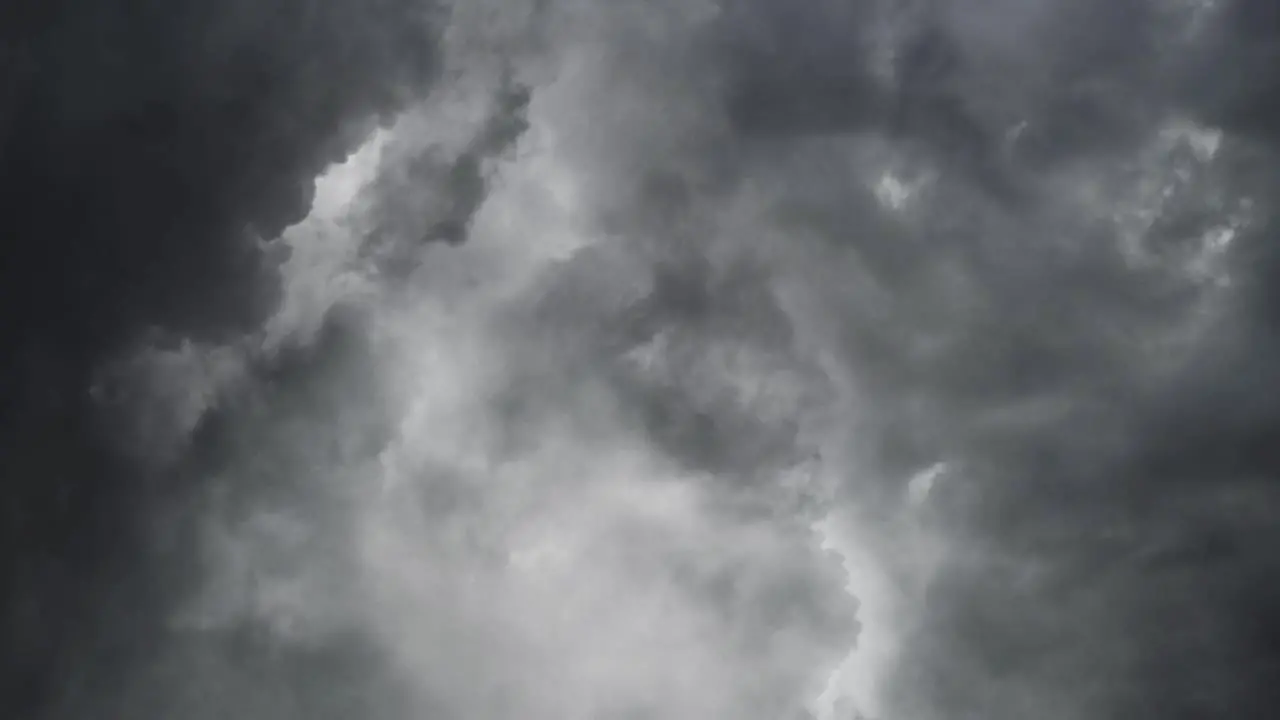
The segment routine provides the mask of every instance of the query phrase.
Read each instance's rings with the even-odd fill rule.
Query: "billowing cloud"
[[[135,503],[83,542],[129,529],[100,578],[134,577],[97,605],[61,599],[103,585],[23,550],[27,583],[10,625],[32,628],[33,601],[60,598],[44,612],[80,619],[60,636],[27,635],[27,646],[65,647],[28,672],[50,717],[443,718],[1073,718],[1243,715],[1268,707],[1272,489],[1271,221],[1275,152],[1265,124],[1267,72],[1237,72],[1266,53],[1270,15],[1256,2],[716,2],[551,0],[526,7],[487,1],[437,8],[417,3],[311,7],[288,19],[234,6],[143,33],[151,16],[60,22],[41,74],[21,62],[5,88],[51,88],[31,106],[58,120],[4,165],[29,199],[55,189],[82,210],[74,220],[25,206],[14,227],[56,238],[105,237],[94,249],[25,263],[49,283],[16,286],[14,308],[63,292],[69,325],[18,331],[11,447],[107,448],[113,471],[75,469],[75,479],[135,472],[98,492],[120,498],[51,524],[54,533]],[[64,58],[110,45],[114,28],[151,40],[92,70],[120,82],[62,91],[88,69]],[[14,472],[58,470],[38,449],[23,449]],[[132,74],[145,47],[182,59]],[[59,421],[92,417],[68,439],[55,433]]]

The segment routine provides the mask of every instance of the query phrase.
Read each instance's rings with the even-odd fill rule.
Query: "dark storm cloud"
[[[221,388],[219,407],[206,409],[172,475],[185,483],[149,521],[146,535],[153,560],[148,579],[164,588],[167,599],[146,653],[112,673],[90,672],[80,693],[63,693],[59,705],[60,717],[222,717],[229,715],[269,718],[396,718],[406,716],[410,703],[407,686],[389,669],[386,653],[349,621],[349,610],[362,588],[351,579],[349,499],[338,482],[344,473],[354,473],[384,446],[392,431],[378,410],[385,397],[372,374],[371,348],[355,314],[334,311],[304,348],[288,348],[255,364],[253,382]]]
[[[527,127],[526,113],[531,91],[511,77],[507,71],[495,90],[487,116],[458,152],[452,153],[439,147],[411,148],[403,153],[392,147],[388,153],[390,167],[381,168],[379,178],[367,192],[378,206],[372,212],[375,218],[362,252],[370,256],[384,271],[403,274],[412,272],[413,259],[426,243],[441,242],[453,245],[465,242],[476,212],[487,195],[493,163],[509,152]]]
[[[1268,218],[1275,151],[1228,126],[1222,139],[1189,126],[1215,117],[1184,94],[1191,61],[1211,74],[1240,68],[1219,56],[1188,60],[1187,20],[1144,3],[1042,3],[1000,11],[972,2],[972,14],[926,18],[934,27],[905,27],[898,62],[924,66],[879,76],[870,48],[847,40],[859,36],[858,14],[760,4],[788,17],[764,22],[725,20],[726,110],[738,156],[727,166],[777,191],[770,217],[798,245],[815,236],[824,245],[806,279],[861,393],[847,441],[858,461],[844,494],[887,532],[912,474],[944,462],[930,506],[930,528],[951,546],[924,595],[922,615],[887,691],[886,717],[1142,717],[1259,712],[1269,704],[1269,661],[1250,633],[1264,627],[1270,568],[1265,512],[1238,516],[1238,505],[1273,505],[1268,290]],[[636,168],[607,227],[640,238],[656,233],[663,261],[635,288],[562,293],[576,329],[609,317],[611,342],[643,344],[659,329],[693,325],[706,338],[731,325],[746,293],[721,280],[710,228],[688,219],[725,197],[698,185],[723,150],[711,143],[664,165],[661,153]],[[650,438],[672,455],[740,481],[769,462],[769,431],[735,423],[733,411],[699,405],[705,382],[666,388],[622,369],[612,382],[651,418]],[[891,211],[865,185],[879,173],[870,147],[925,179],[905,212]],[[1213,257],[1212,236],[1234,234],[1226,253]],[[761,335],[770,302],[748,311]],[[587,252],[568,265],[593,274]],[[582,290],[568,270],[555,281]]]
[[[743,131],[772,143],[791,137],[793,166],[771,162],[789,227],[828,241],[826,303],[863,393],[865,423],[850,440],[883,488],[850,482],[848,496],[890,514],[906,477],[937,462],[949,464],[930,501],[931,522],[951,548],[927,592],[924,613],[890,689],[887,717],[1150,717],[1255,716],[1275,706],[1276,665],[1267,647],[1276,627],[1272,508],[1277,500],[1273,246],[1276,148],[1267,143],[1270,71],[1264,68],[1275,17],[1259,3],[1233,3],[1188,42],[1183,25],[1152,3],[1041,3],[1002,15],[988,4],[964,3],[930,30],[906,32],[907,60],[912,42],[948,43],[952,57],[933,89],[871,84],[855,49],[834,69],[777,62],[748,65],[739,82],[773,88],[759,118],[737,117]],[[862,187],[846,133],[923,145],[922,161],[942,173],[913,199],[907,226],[884,216]],[[986,142],[954,155],[965,123],[996,139],[1019,123],[1026,128],[999,165],[1037,193],[1034,205],[1011,204],[980,179],[1000,143]],[[1192,275],[1196,248],[1242,204],[1252,217],[1219,259],[1228,288]],[[1192,140],[1159,150],[1175,117],[1225,122],[1226,134],[1211,166],[1201,166]],[[807,57],[842,32],[822,22],[794,39],[794,57]],[[1104,188],[1104,214],[1092,218],[1070,193],[1082,176]],[[1122,217],[1144,204],[1157,217],[1135,239]],[[908,116],[945,107],[955,112],[937,126]],[[889,109],[906,93],[929,98],[898,116]],[[1173,199],[1153,209],[1144,185]],[[1198,43],[1213,48],[1184,57]]]
[[[156,628],[164,600],[139,579],[147,574],[137,535],[140,517],[155,499],[146,482],[111,447],[111,436],[96,425],[89,391],[95,368],[154,328],[187,337],[224,337],[258,322],[273,292],[254,238],[271,236],[306,213],[313,176],[344,154],[377,117],[420,95],[435,71],[432,8],[421,2],[330,3],[174,2],[44,3],[5,10],[0,68],[0,186],[3,190],[3,255],[0,262],[0,339],[4,346],[0,398],[0,473],[7,486],[4,563],[10,589],[4,600],[6,713],[32,718],[53,694],[74,694],[80,672],[128,665]]]
[[[1280,86],[1280,77],[1277,70],[1277,40],[1280,36],[1280,17],[1274,4],[1257,0],[1236,0],[1223,5],[1220,22],[1209,24],[1203,37],[1196,45],[1178,85],[1182,95],[1214,121],[1244,133],[1275,139],[1280,109],[1277,105],[1277,90]]]
[[[730,60],[728,112],[732,125],[750,137],[782,139],[803,136],[887,135],[903,143],[924,148],[932,157],[1007,201],[1024,200],[1030,173],[1129,143],[1169,106],[1172,77],[1167,68],[1184,50],[1173,38],[1177,28],[1149,3],[1137,0],[1122,2],[1053,3],[959,2],[870,3],[824,2],[798,9],[768,2],[731,3],[721,41]]]
[[[851,458],[839,495],[878,538],[889,576],[911,576],[896,522],[906,513],[945,548],[926,581],[875,720],[1255,716],[1274,706],[1275,569],[1275,308],[1273,75],[1266,70],[1277,17],[1261,0],[1195,16],[1137,0],[919,3],[732,2],[706,32],[680,35],[693,20],[659,2],[624,7],[563,4],[565,45],[592,34],[581,78],[543,96],[567,132],[592,230],[620,237],[556,264],[473,359],[465,332],[410,338],[431,347],[406,371],[376,354],[371,307],[326,295],[295,316],[287,295],[276,318],[304,340],[259,348],[252,332],[272,303],[254,240],[272,238],[307,212],[312,179],[368,131],[371,118],[419,98],[436,65],[431,19],[418,3],[300,3],[269,9],[248,1],[207,7],[158,3],[48,9],[6,27],[2,161],[9,236],[3,264],[3,475],[16,495],[5,557],[18,588],[4,605],[22,717],[58,694],[61,716],[401,717],[424,710],[418,689],[445,702],[441,716],[518,716],[493,688],[531,699],[549,717],[571,691],[608,694],[615,715],[756,693],[755,713],[783,707],[853,629],[833,571],[796,538],[751,540],[737,505],[714,516],[633,517],[653,497],[571,484],[583,473],[612,481],[617,425],[640,431],[647,473],[671,460],[725,506],[772,492],[779,473],[809,451],[801,426],[813,406],[849,401],[835,445]],[[317,262],[322,282],[367,258],[411,296],[424,245],[483,236],[480,210],[501,161],[533,117],[538,93],[511,79],[489,98],[490,111],[457,143],[396,145],[349,216],[333,267]],[[163,410],[141,426],[189,438],[171,469],[169,524],[135,524],[161,493],[135,477],[88,418],[91,371],[151,327],[199,340],[150,356],[144,369]],[[512,543],[549,546],[549,598],[491,571],[471,547],[507,538],[444,538],[458,528],[483,535],[507,492],[490,474],[520,471],[524,459],[541,489],[552,519],[520,517]],[[371,519],[394,535],[382,567],[364,567],[350,478],[387,459],[406,465],[408,491]],[[677,599],[610,673],[559,684],[554,674],[626,629],[651,595]],[[758,360],[808,390],[774,407],[743,401],[721,348]],[[383,370],[448,386],[395,429]],[[517,635],[558,616],[564,604],[584,617],[516,661],[493,624]],[[743,626],[728,641],[680,631],[702,608]],[[707,673],[707,688],[649,698],[684,661]],[[851,401],[815,366],[805,343],[829,350],[855,390]],[[802,638],[794,664],[758,650],[784,625]],[[577,466],[536,455],[568,423]],[[176,594],[201,598],[181,628],[159,629]],[[509,434],[477,460],[463,453],[491,421]],[[295,252],[321,244],[305,223],[274,244]],[[501,393],[474,378],[492,362],[502,366]],[[614,564],[572,560],[576,542]],[[441,652],[438,637],[466,640],[467,653]],[[595,390],[622,408],[620,421],[600,409]],[[608,599],[569,604],[580,586]],[[363,581],[392,598],[354,598]],[[645,641],[674,637],[680,658]],[[935,486],[924,501],[918,480],[928,467]],[[478,396],[451,406],[453,385]],[[756,233],[780,238],[753,255]],[[668,364],[632,362],[642,348]],[[717,225],[736,211],[750,228]],[[1222,124],[1221,138],[1189,126]],[[423,505],[432,523],[406,522]]]

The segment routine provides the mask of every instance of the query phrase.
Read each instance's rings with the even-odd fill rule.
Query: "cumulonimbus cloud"
[[[1239,53],[1223,48],[1253,3],[872,3],[599,3],[564,0],[517,9],[497,1],[456,6],[418,39],[431,50],[433,90],[408,92],[358,149],[320,175],[307,216],[291,209],[263,241],[280,289],[266,322],[139,353],[136,331],[99,370],[96,397],[139,430],[122,436],[155,458],[147,473],[184,480],[146,524],[166,627],[149,635],[152,649],[62,705],[68,718],[110,707],[130,716],[543,718],[870,717],[1136,717],[1253,712],[1265,706],[1269,683],[1262,646],[1248,635],[1266,621],[1271,460],[1269,203],[1274,148],[1241,114],[1258,92],[1246,82],[1206,94],[1186,78],[1219,74]],[[249,180],[218,197],[272,199]]]

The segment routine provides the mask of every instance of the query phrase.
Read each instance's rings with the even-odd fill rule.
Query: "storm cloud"
[[[1274,14],[1264,2],[769,2],[393,2],[54,5],[6,24],[2,162],[5,192],[3,465],[11,496],[5,560],[16,589],[4,600],[13,713],[24,717],[467,718],[1144,718],[1263,715],[1274,705],[1275,504],[1274,295]]]

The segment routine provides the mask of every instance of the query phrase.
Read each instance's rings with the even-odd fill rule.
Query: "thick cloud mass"
[[[0,16],[0,180],[4,193],[0,469],[6,482],[3,710],[19,718],[737,719],[1128,718],[1266,717],[1277,704],[1277,559],[1276,249],[1278,12],[1261,0],[704,1],[324,2],[50,3]]]
[[[0,266],[0,325],[4,346],[0,401],[0,471],[8,486],[4,564],[13,589],[4,599],[5,681],[15,716],[32,717],[36,707],[76,692],[82,668],[100,675],[143,651],[163,614],[136,534],[153,492],[167,492],[126,463],[95,419],[90,392],[97,367],[150,333],[211,338],[259,320],[271,294],[254,245],[256,236],[270,237],[307,212],[311,180],[362,135],[376,113],[389,111],[417,93],[434,74],[431,9],[424,3],[160,3],[123,1],[12,6],[2,14],[4,58],[0,63],[0,188],[4,188],[4,248]]]

